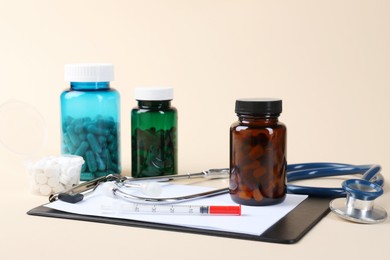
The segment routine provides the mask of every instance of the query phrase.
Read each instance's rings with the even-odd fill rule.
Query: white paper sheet
[[[102,211],[102,205],[116,205],[119,203],[129,203],[121,199],[107,196],[107,184],[102,184],[94,191],[92,195],[88,196],[82,201],[75,204],[66,203],[59,200],[45,205],[47,207],[58,210],[72,213],[105,217],[127,219],[158,223],[176,225],[195,228],[211,230],[217,230],[254,235],[260,235],[303,201],[308,196],[302,195],[294,195],[288,194],[283,203],[271,206],[258,207],[242,206],[242,216],[226,216],[204,215],[197,216],[191,215],[161,215],[112,212]],[[207,191],[212,188],[190,185],[164,185],[163,192],[160,197],[176,196]],[[225,194],[204,199],[194,200],[184,203],[180,203],[180,205],[236,205],[230,198],[230,194]]]

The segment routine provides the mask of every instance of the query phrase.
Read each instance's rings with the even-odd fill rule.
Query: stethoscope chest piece
[[[342,185],[347,193],[347,197],[335,199],[330,202],[330,208],[334,213],[343,218],[350,221],[369,224],[379,223],[385,221],[387,217],[387,213],[386,210],[378,206],[374,205],[374,200],[378,197],[383,194],[383,190],[381,186],[375,183],[361,179],[349,179],[351,180],[344,181]]]

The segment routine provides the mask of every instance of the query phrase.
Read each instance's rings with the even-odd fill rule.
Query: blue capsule
[[[102,158],[104,161],[106,165],[106,168],[109,169],[111,168],[111,164],[112,164],[110,152],[109,150],[105,148],[104,150],[103,148],[102,154]]]
[[[80,179],[83,180],[92,180],[96,178],[95,174],[91,172],[81,172]]]
[[[101,154],[102,150],[99,143],[94,134],[90,133],[88,133],[86,137],[90,146],[92,151],[99,154],[100,152]]]
[[[67,133],[70,139],[70,140],[74,146],[78,147],[80,144],[80,139],[78,135],[74,130],[74,128],[70,126],[68,126],[66,130],[67,130]]]
[[[95,156],[97,164],[98,171],[102,171],[106,170],[106,165],[102,158],[101,158],[99,154],[95,154]]]
[[[62,122],[63,131],[62,152],[83,156],[86,163],[82,165],[81,180],[91,180],[97,177],[106,175],[110,173],[119,173],[119,162],[118,123],[112,118],[99,115],[92,119],[89,117],[74,118],[68,117]]]
[[[90,150],[89,150],[85,153],[85,157],[88,168],[91,172],[96,172],[97,170],[97,163],[94,155],[92,151]]]
[[[110,131],[106,129],[97,127],[95,125],[91,124],[87,127],[87,131],[90,133],[92,133],[98,135],[106,135],[106,136],[110,134]]]
[[[76,155],[80,156],[84,156],[84,155],[86,152],[89,146],[88,142],[84,141],[83,141],[74,153]]]
[[[96,179],[97,178],[102,177],[107,175],[107,172],[105,171],[99,171],[95,172]]]
[[[99,136],[98,139],[100,145],[105,145],[106,147],[107,143],[107,137],[105,136]]]
[[[63,146],[64,153],[66,148],[70,154],[74,154],[76,150],[75,146],[74,146],[69,137],[68,134],[65,133],[63,136],[64,148]]]

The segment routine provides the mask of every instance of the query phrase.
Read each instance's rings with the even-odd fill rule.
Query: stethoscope
[[[335,188],[307,187],[289,184],[287,186],[288,193],[305,194],[317,197],[322,197],[335,198],[330,203],[330,209],[337,215],[347,220],[360,223],[379,223],[385,221],[387,217],[386,210],[378,206],[374,206],[374,200],[383,194],[384,177],[380,173],[381,167],[378,165],[369,165],[357,166],[345,164],[331,163],[310,163],[306,164],[301,164],[289,165],[287,168],[287,178],[288,182],[298,180],[332,176],[338,176],[354,174],[362,174],[361,179],[351,179],[343,181],[341,187]]]
[[[387,217],[386,211],[381,207],[374,205],[374,200],[383,194],[383,190],[384,178],[380,172],[381,168],[379,165],[355,165],[335,163],[303,163],[301,164],[293,164],[287,165],[287,193],[296,194],[303,194],[315,197],[331,198],[335,199],[330,202],[330,209],[339,216],[345,219],[361,223],[378,223],[384,221]],[[130,202],[142,204],[171,204],[228,193],[230,188],[217,189],[205,192],[188,195],[173,197],[158,197],[161,188],[158,183],[186,179],[203,178],[210,179],[229,178],[229,168],[222,168],[220,169],[211,169],[197,173],[191,173],[180,175],[161,176],[141,178],[136,179],[128,177],[122,177],[118,175],[107,175],[88,182],[83,183],[61,193],[53,194],[49,197],[49,201],[61,200],[71,203],[76,203],[83,200],[85,194],[96,189],[102,183],[107,182],[111,182],[109,192],[115,196]],[[360,174],[363,176],[359,179],[351,179],[344,181],[341,186],[332,188],[304,186],[290,184],[294,181],[325,177],[349,175]],[[139,188],[146,196],[139,196],[126,191],[129,188]]]

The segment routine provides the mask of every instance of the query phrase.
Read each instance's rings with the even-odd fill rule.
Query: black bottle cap
[[[279,115],[282,111],[282,100],[280,99],[264,98],[250,98],[246,99],[240,99],[236,100],[235,107],[235,111],[237,114],[248,115]]]

